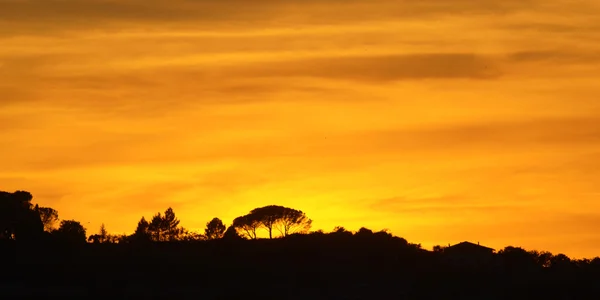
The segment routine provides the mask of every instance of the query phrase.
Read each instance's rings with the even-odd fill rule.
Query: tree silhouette
[[[206,224],[205,233],[206,238],[209,240],[219,239],[222,238],[226,230],[226,228],[222,221],[218,218],[213,218],[211,221]]]
[[[178,226],[180,222],[176,217],[173,209],[169,207],[164,214],[158,213],[154,215],[151,221],[148,226],[147,230],[149,234],[153,241],[174,241],[178,239],[180,235],[184,230]]]
[[[13,193],[10,193],[2,192],[9,195],[8,196],[15,200],[15,203],[20,206],[27,209],[31,209],[32,206],[31,201],[33,198],[32,194],[26,191],[22,191],[18,190]]]
[[[5,192],[0,192],[0,239],[16,239],[16,228],[18,223],[23,221],[19,217],[23,215],[23,211],[27,209],[25,205],[18,200],[13,193]]]
[[[260,228],[261,224],[260,220],[255,217],[257,216],[250,214],[241,216],[234,219],[232,227],[241,231],[247,238],[252,239],[257,239],[257,234],[256,232],[258,228]]]
[[[132,236],[131,236],[133,240],[138,241],[150,241],[151,239],[150,233],[149,230],[149,224],[143,216],[138,223],[135,231]]]
[[[504,262],[505,266],[512,270],[520,271],[525,269],[530,270],[535,268],[539,266],[537,263],[538,258],[531,253],[520,247],[508,246],[498,252],[498,254]]]
[[[236,229],[236,228],[233,224],[227,228],[223,235],[222,239],[225,240],[231,241],[232,240],[238,240],[243,239],[239,234]]]
[[[29,192],[21,191],[17,191],[13,193],[0,192],[0,239],[26,240],[37,239],[43,234],[44,226],[41,220],[39,213],[32,208],[31,201],[33,197]]]
[[[147,230],[150,236],[153,241],[163,241],[163,218],[160,212],[153,216],[153,217],[150,222]]]
[[[96,234],[92,234],[94,235],[90,235],[87,240],[88,240],[88,242],[96,244],[101,243],[101,240],[100,235]]]
[[[409,243],[409,246],[413,247],[415,249],[422,249],[422,247],[421,243]]]
[[[88,241],[95,243],[102,243],[113,242],[111,241],[111,237],[108,233],[105,227],[104,222],[101,226],[98,234],[91,235],[88,239]]]
[[[358,236],[368,237],[373,235],[374,234],[373,231],[367,228],[363,227],[361,227],[356,234]]]
[[[550,267],[554,269],[562,269],[562,271],[572,266],[572,262],[570,258],[564,254],[557,254],[550,259]]]
[[[275,225],[283,216],[285,208],[281,206],[271,205],[267,206],[253,209],[250,213],[255,219],[259,220],[260,224],[268,231],[269,237],[271,240],[273,237],[272,232]]]
[[[45,231],[50,232],[54,230],[59,218],[58,213],[59,212],[49,207],[40,207],[36,205],[34,210],[37,211],[40,217],[43,224],[44,228]]]
[[[312,220],[307,217],[302,211],[290,208],[283,207],[280,217],[275,221],[275,226],[284,237],[296,233],[307,233],[310,229],[312,224]]]
[[[374,237],[382,239],[385,238],[390,239],[388,238],[393,238],[393,236],[389,231],[388,229],[385,229],[378,231],[374,233]]]
[[[73,244],[77,244],[86,243],[86,230],[78,221],[72,220],[63,220],[60,225],[58,229],[53,232],[53,235],[63,242]]]
[[[551,265],[551,260],[553,256],[553,254],[549,252],[543,251],[537,251],[533,250],[535,251],[529,251],[530,256],[533,257],[534,260],[537,265],[543,267],[550,267]]]
[[[274,228],[280,232],[284,237],[290,234],[297,233],[304,233],[309,232],[312,222],[302,211],[277,205],[271,205],[253,209],[248,215],[248,219],[258,221],[261,227],[265,228],[268,232],[270,240],[273,238],[273,230]]]
[[[102,242],[106,242],[108,239],[108,233],[107,231],[104,223],[102,223],[99,232],[99,234],[102,239]]]
[[[173,241],[177,240],[182,231],[179,227],[180,222],[176,217],[173,209],[169,207],[164,213],[163,222],[163,228],[165,235],[165,239],[168,241]]]
[[[100,224],[100,232],[98,232],[98,233],[102,239],[102,241],[103,243],[108,242],[108,237],[109,239],[108,232],[106,229],[106,227],[103,222],[101,226]]]

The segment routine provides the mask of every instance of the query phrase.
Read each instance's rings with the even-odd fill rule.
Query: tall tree
[[[172,208],[168,208],[162,216],[161,212],[154,215],[148,226],[148,231],[153,241],[176,241],[184,230],[178,226],[180,222],[177,218]]]
[[[134,232],[131,236],[127,236],[123,238],[122,238],[117,242],[144,242],[151,241],[152,239],[151,235],[148,229],[149,229],[149,223],[143,216],[138,223],[136,228]]]
[[[170,206],[164,213],[163,222],[163,228],[164,232],[165,240],[169,241],[173,241],[177,240],[182,231],[179,226],[180,221],[176,217],[175,213]]]
[[[44,228],[45,231],[50,232],[54,230],[55,228],[59,218],[58,211],[55,210],[49,207],[40,207],[36,205],[34,210],[37,211],[40,217],[43,224]]]
[[[163,241],[164,237],[163,230],[164,226],[163,225],[163,218],[160,212],[153,216],[153,217],[150,222],[147,230],[150,236],[153,241]]]
[[[205,233],[205,235],[208,240],[221,239],[223,236],[226,230],[226,228],[222,221],[218,218],[213,218],[211,221],[206,224]]]
[[[107,242],[109,237],[109,235],[107,231],[104,223],[102,223],[98,234],[100,237],[102,243]]]
[[[143,216],[139,222],[133,235],[139,237],[148,237],[148,232],[149,224]]]
[[[104,223],[102,223],[98,233],[90,236],[87,240],[94,243],[111,243],[115,242],[115,237],[111,236],[106,229]]]

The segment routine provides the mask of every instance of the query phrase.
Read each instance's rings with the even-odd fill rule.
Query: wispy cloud
[[[390,55],[354,57],[335,57],[294,61],[283,63],[257,66],[254,70],[247,71],[243,70],[239,73],[250,76],[269,77],[319,77],[331,79],[346,79],[364,81],[387,81],[413,79],[460,78],[485,79],[497,77],[499,72],[494,69],[491,61],[473,54],[445,54]]]
[[[76,21],[87,26],[102,25],[120,21],[131,22],[149,21],[176,22],[226,22],[233,21],[237,24],[248,22],[256,23],[277,21],[308,22],[312,23],[319,22],[354,21],[360,15],[367,20],[402,17],[417,18],[425,16],[447,15],[459,13],[507,13],[530,8],[536,1],[479,1],[457,0],[443,2],[432,0],[416,2],[383,0],[369,1],[341,1],[337,0],[319,1],[285,1],[263,0],[254,1],[240,0],[214,1],[210,0],[192,1],[183,0],[171,1],[141,1],[137,0],[117,1],[88,0],[84,1],[22,1],[2,0],[3,9],[0,15],[3,20],[28,24],[63,23]],[[310,15],[303,14],[310,10]]]

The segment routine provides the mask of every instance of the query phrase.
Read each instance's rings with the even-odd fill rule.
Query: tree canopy
[[[142,218],[138,224],[139,233],[142,234],[146,233],[151,240],[163,242],[164,241],[176,241],[184,231],[183,228],[179,227],[180,222],[177,218],[173,209],[169,207],[164,213],[164,215],[159,212],[153,216],[150,222],[146,225],[147,222]],[[138,230],[135,231],[138,233]]]
[[[235,218],[232,226],[242,233],[240,234],[250,239],[257,239],[257,229],[263,225],[260,221],[256,216],[251,214],[248,214]]]
[[[206,224],[205,233],[205,235],[208,240],[221,239],[226,231],[226,227],[223,223],[219,218],[213,218],[211,221]]]
[[[31,201],[33,198],[29,192],[23,191],[17,191],[13,193],[0,192],[0,239],[19,240],[29,240],[39,238],[43,232],[44,228],[39,212],[34,209]]]
[[[39,214],[44,227],[44,231],[50,232],[54,230],[59,219],[58,211],[52,208],[48,207],[40,207],[36,204],[35,209],[38,213]]]
[[[263,227],[267,232],[270,239],[273,239],[273,229],[279,231],[282,237],[295,233],[306,233],[311,229],[312,221],[302,211],[282,206],[272,205],[256,208],[250,211],[249,214],[239,217],[234,220],[233,226],[238,229],[249,238],[253,239],[257,238],[256,230]]]
[[[60,224],[59,228],[52,233],[60,240],[60,241],[73,244],[81,244],[86,243],[86,229],[78,221],[72,220],[63,220]]]

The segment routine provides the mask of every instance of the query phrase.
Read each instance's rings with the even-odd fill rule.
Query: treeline
[[[275,205],[271,205],[254,209],[245,215],[235,218],[232,224],[228,227],[219,218],[215,218],[208,222],[203,233],[190,231],[180,226],[180,222],[172,208],[167,208],[164,213],[157,213],[148,222],[144,216],[139,221],[133,235],[120,235],[110,234],[103,223],[98,232],[87,237],[87,230],[81,223],[75,220],[63,220],[59,222],[59,216],[58,211],[52,208],[32,204],[33,195],[25,191],[17,191],[13,193],[0,191],[0,240],[31,241],[47,238],[56,238],[57,240],[76,244],[85,242],[96,243],[164,242],[213,240],[224,238],[236,239],[240,238],[257,239],[259,229],[265,229],[271,239],[278,236],[283,237],[296,233],[305,234],[309,232],[312,222],[304,212],[296,209]]]
[[[134,232],[130,235],[110,234],[103,223],[98,232],[88,236],[86,229],[81,223],[75,220],[60,220],[58,211],[52,208],[32,204],[33,195],[25,191],[17,191],[12,193],[0,191],[0,240],[17,242],[50,241],[71,245],[91,243],[92,244],[135,244],[161,242],[191,242],[221,240],[258,240],[259,230],[264,230],[270,239],[302,235],[308,238],[325,237],[336,240],[352,238],[364,241],[370,237],[372,241],[394,239],[401,244],[414,249],[422,250],[420,244],[408,243],[405,239],[393,236],[385,230],[376,232],[363,227],[356,232],[351,232],[340,226],[335,227],[332,232],[326,233],[321,230],[311,231],[312,220],[301,210],[275,205],[271,205],[254,209],[247,214],[235,218],[229,226],[225,225],[221,219],[215,217],[207,223],[203,232],[190,231],[181,226],[180,222],[172,208],[168,208],[162,213],[158,212],[148,220],[144,216],[140,219]],[[509,246],[500,250],[496,254],[524,264],[546,267],[571,264],[579,266],[593,264],[600,265],[600,258],[573,260],[563,254],[555,255],[546,251],[528,251],[519,247]],[[432,253],[445,254],[447,247],[437,245],[433,247]]]
[[[600,299],[600,259],[572,259],[564,255],[541,251],[530,251],[517,247],[507,247],[498,251],[475,244],[463,243],[449,247],[435,246],[432,252],[386,231],[374,231],[364,228],[354,232],[336,226],[332,232],[310,231],[312,222],[301,210],[272,205],[258,208],[234,219],[228,227],[218,218],[210,219],[203,232],[191,232],[182,227],[173,209],[169,208],[148,218],[141,217],[132,235],[113,235],[102,225],[99,231],[88,237],[82,223],[72,220],[59,220],[57,210],[32,204],[32,194],[22,191],[12,193],[0,192],[0,255],[5,263],[0,274],[0,299],[7,299],[33,291],[42,296],[103,299],[117,295],[128,298],[171,299],[462,299]]]

